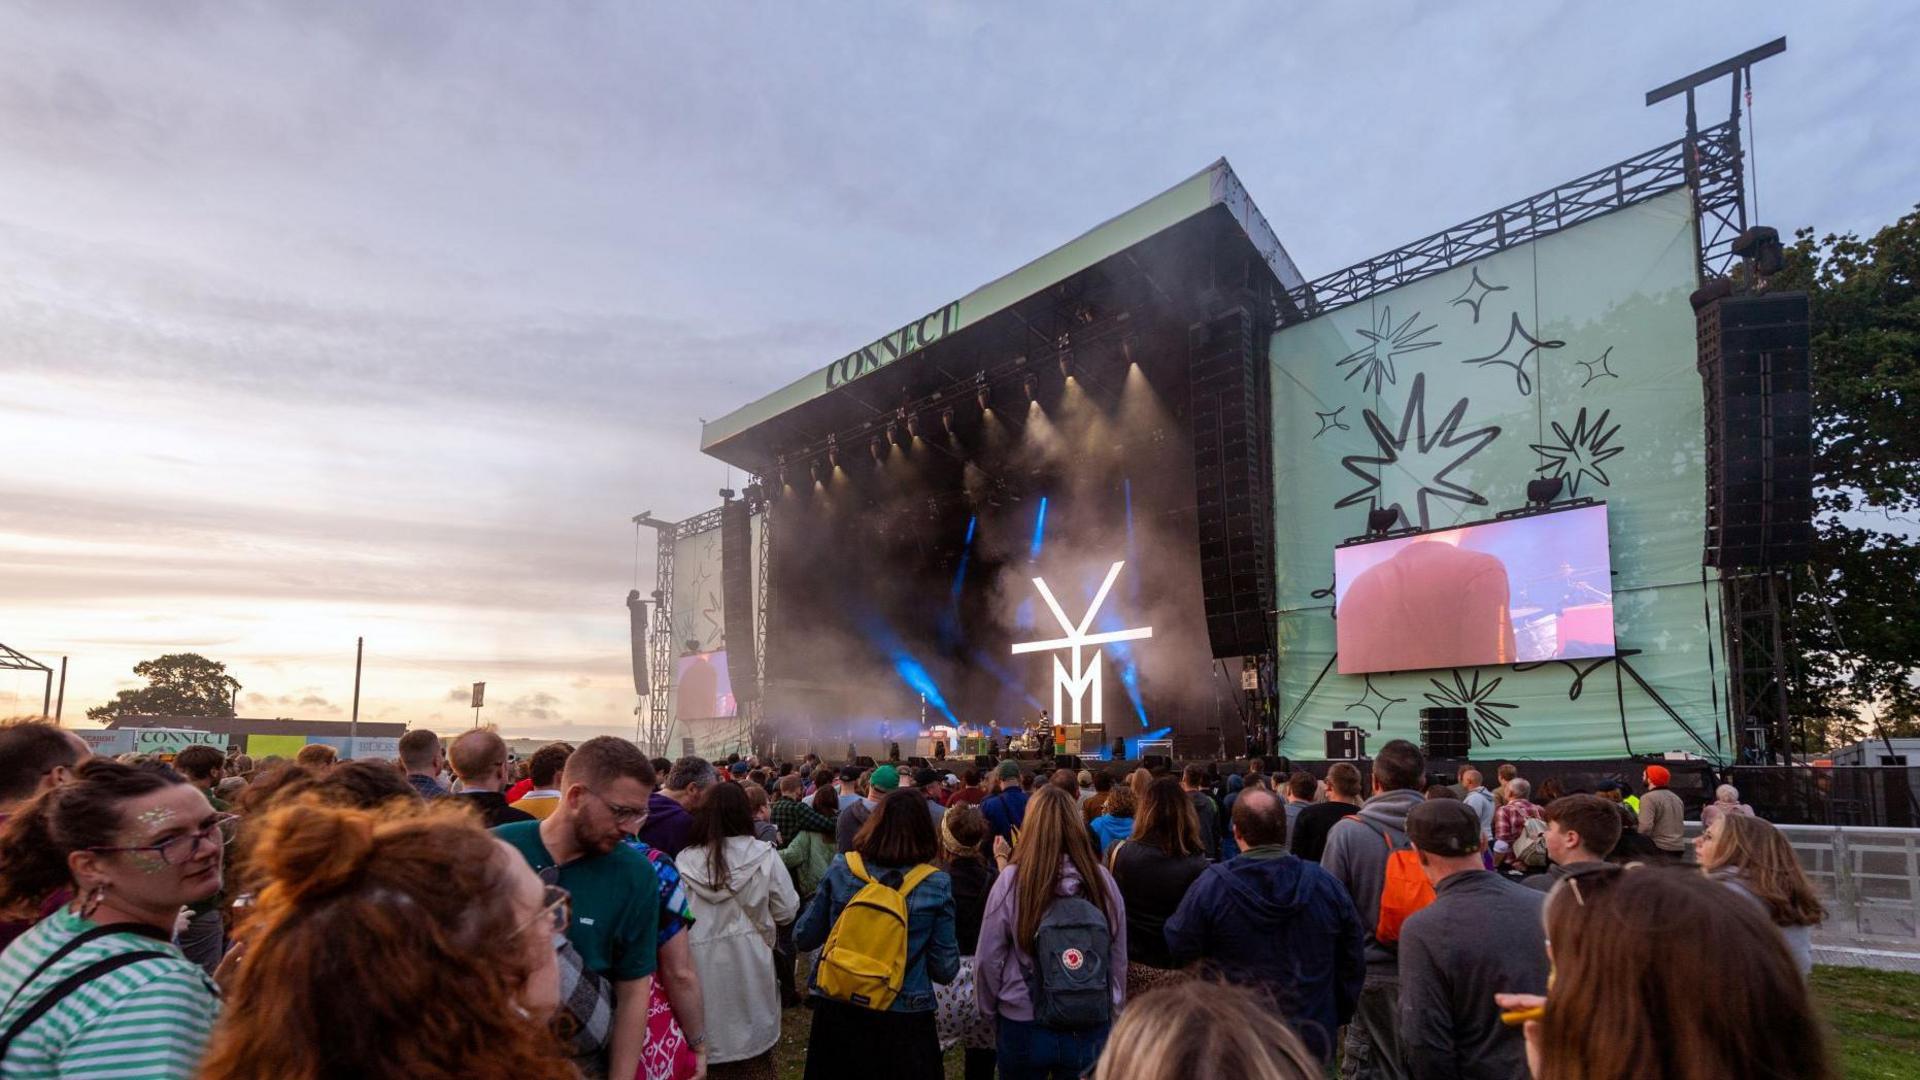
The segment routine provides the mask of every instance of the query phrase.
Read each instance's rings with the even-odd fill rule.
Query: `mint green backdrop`
[[[1284,329],[1272,336],[1281,752],[1302,758],[1324,755],[1323,731],[1339,720],[1364,728],[1372,748],[1393,737],[1417,738],[1417,710],[1430,704],[1467,706],[1474,721],[1476,757],[1581,758],[1683,750],[1724,760],[1732,748],[1722,715],[1725,692],[1717,584],[1700,566],[1704,513],[1704,420],[1689,293],[1698,286],[1689,193],[1680,190]],[[1624,658],[1340,677],[1333,669],[1332,555],[1338,541],[1362,534],[1372,505],[1398,505],[1412,524],[1442,528],[1524,505],[1527,479],[1565,474],[1567,492],[1608,503],[1613,558],[1616,641]]]

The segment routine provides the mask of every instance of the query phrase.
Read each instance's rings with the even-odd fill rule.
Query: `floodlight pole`
[[[53,715],[56,725],[60,722],[64,706],[64,687],[66,679],[68,661],[68,657],[63,656],[61,662],[58,694]]]
[[[364,637],[360,636],[356,642],[356,660],[349,738],[350,756],[358,756],[357,729],[363,661]]]

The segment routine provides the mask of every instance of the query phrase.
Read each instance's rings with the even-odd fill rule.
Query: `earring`
[[[90,919],[105,898],[108,887],[105,883],[96,886],[87,894],[79,914],[84,919]]]

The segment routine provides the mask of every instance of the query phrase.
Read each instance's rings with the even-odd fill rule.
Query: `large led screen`
[[[1406,537],[1344,546],[1335,550],[1336,639],[1340,674],[1491,665],[1611,656],[1615,652],[1610,556],[1604,504],[1558,512],[1506,519]]]

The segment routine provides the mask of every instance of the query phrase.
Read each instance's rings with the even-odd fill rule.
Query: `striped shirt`
[[[165,957],[134,962],[103,975],[68,994],[15,1039],[0,1068],[7,1080],[187,1080],[194,1075],[210,1035],[218,1008],[217,991],[204,972],[170,944],[132,933],[107,935],[74,950],[23,987],[21,983],[64,944],[95,925],[64,906],[17,939],[0,958],[0,1033],[61,980],[101,959],[128,952],[151,951],[164,953]]]

